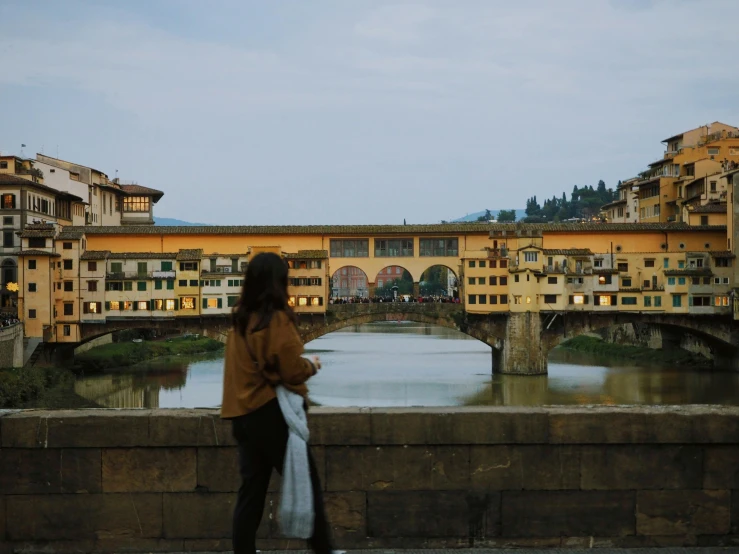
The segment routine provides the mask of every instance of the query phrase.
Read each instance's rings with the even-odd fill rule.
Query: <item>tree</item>
[[[541,211],[541,207],[538,203],[536,196],[532,196],[534,197],[527,199],[526,212],[526,216],[538,216]]]
[[[479,222],[488,222],[492,220],[493,216],[490,210],[486,208],[485,213],[485,214],[477,218],[478,223]]]
[[[515,210],[500,210],[498,213],[498,222],[516,222],[516,215]]]
[[[597,187],[597,191],[599,195],[604,195],[606,192],[606,185],[604,181],[603,180],[599,180]]]

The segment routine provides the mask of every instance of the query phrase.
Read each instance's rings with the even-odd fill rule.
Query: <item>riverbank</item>
[[[61,408],[73,408],[98,407],[93,403],[86,403],[82,398],[74,398],[73,390],[76,377],[72,372],[66,369],[55,367],[29,367],[27,368],[4,369],[0,370],[0,408],[32,408],[38,405],[54,409]]]
[[[224,344],[206,337],[180,337],[159,341],[125,342],[112,343],[96,347],[75,357],[74,366],[75,371],[93,372],[125,367],[156,358],[166,356],[188,355],[218,351],[224,349]]]
[[[625,360],[629,360],[632,364],[640,366],[650,366],[660,364],[675,366],[689,366],[693,368],[712,368],[712,361],[703,356],[679,348],[669,349],[655,349],[644,347],[621,344],[611,343],[601,339],[589,336],[582,335],[562,343],[558,348],[591,354],[604,357]]]

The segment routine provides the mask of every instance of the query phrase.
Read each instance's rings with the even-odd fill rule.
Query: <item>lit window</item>
[[[308,304],[308,298],[306,297],[298,297],[298,305],[301,306],[307,306]]]
[[[166,302],[166,309],[167,311],[171,311],[175,310],[175,305],[176,307],[175,300],[173,299],[167,299]]]
[[[600,296],[599,299],[600,299],[600,303],[598,303],[602,306],[610,306],[611,304],[611,297],[609,296]]]
[[[573,298],[573,304],[584,304],[584,295],[574,295]]]
[[[207,301],[207,308],[217,308],[218,306],[218,298],[208,298]]]
[[[296,299],[295,296],[290,296],[288,299],[288,306],[293,307],[295,307],[296,303]]]
[[[110,309],[111,310],[116,310],[116,311],[120,310],[120,301],[112,301],[109,303]]]
[[[195,309],[195,298],[193,297],[182,297],[181,300],[181,308],[184,309]]]
[[[148,302],[146,301],[140,301],[139,300],[137,309],[140,310],[148,310]]]
[[[531,298],[532,297],[528,296],[526,298],[526,304],[531,304]]]
[[[131,301],[124,301],[123,304],[123,310],[125,311],[129,311],[133,309],[133,302]]]
[[[318,297],[312,297],[311,300],[311,305],[314,306],[320,306],[321,304],[321,299]]]
[[[124,212],[150,212],[150,199],[147,197],[130,197],[128,198],[124,198],[123,206],[124,208]]]

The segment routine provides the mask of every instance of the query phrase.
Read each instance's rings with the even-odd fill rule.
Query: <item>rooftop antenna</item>
[[[23,148],[27,147],[26,146],[25,144],[21,144],[21,149],[18,157],[25,158],[25,154]]]

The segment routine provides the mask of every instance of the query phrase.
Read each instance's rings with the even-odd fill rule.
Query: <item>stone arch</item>
[[[369,296],[369,282],[368,277],[364,270],[354,265],[345,265],[336,269],[331,276],[331,298],[347,298],[360,297],[365,298]]]
[[[414,279],[410,271],[404,267],[398,264],[391,264],[382,268],[375,277],[372,296],[392,296],[391,290],[392,286],[398,286],[398,295],[406,295],[414,295]]]
[[[626,324],[631,324],[634,328],[635,338],[647,345],[656,348],[679,348],[686,335],[700,339],[708,348],[716,366],[736,366],[739,350],[732,339],[732,322],[730,316],[721,321],[715,316],[702,317],[688,314],[644,314],[612,313],[594,314],[566,314],[559,325],[554,325],[544,332],[542,338],[547,353],[568,339],[591,333],[601,335],[610,330]]]
[[[457,297],[459,289],[459,276],[453,268],[445,264],[434,264],[427,267],[421,274],[419,278],[420,291],[423,296],[424,292],[424,282],[428,277],[428,273],[437,268],[445,270],[447,280],[445,291],[449,297]],[[450,274],[453,279],[450,278]]]

